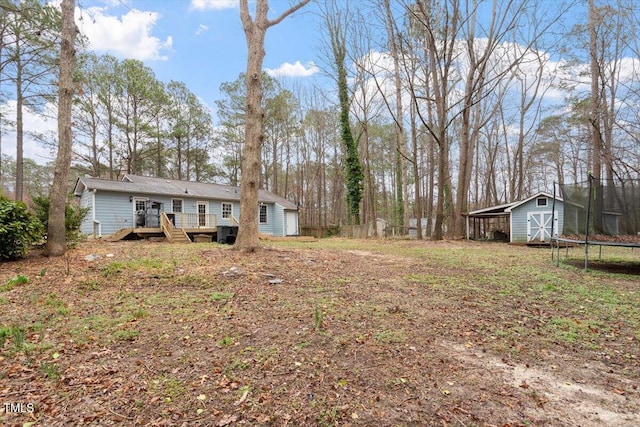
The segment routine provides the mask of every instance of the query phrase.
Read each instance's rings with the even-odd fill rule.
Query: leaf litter
[[[29,282],[0,295],[0,325],[5,337],[0,358],[0,401],[35,405],[33,411],[0,411],[1,425],[138,425],[142,426],[207,425],[361,425],[606,426],[639,426],[639,345],[633,321],[638,319],[638,307],[624,303],[612,308],[610,325],[593,322],[590,329],[566,320],[568,307],[580,311],[584,301],[570,305],[555,294],[528,295],[537,291],[522,272],[513,272],[515,290],[496,289],[490,277],[501,266],[495,252],[529,262],[534,259],[543,272],[547,254],[528,249],[459,242],[397,242],[380,244],[339,242],[328,247],[289,247],[285,244],[247,255],[216,245],[181,246],[155,242],[88,242],[69,252],[69,265],[62,259],[46,259],[35,253],[25,260],[1,265],[0,285],[21,274],[30,277]],[[618,278],[595,280],[612,282],[637,301],[638,281]],[[553,270],[562,283],[589,278],[571,269]],[[465,251],[487,254],[489,265],[479,266],[464,261]],[[24,329],[26,337],[8,332],[12,326]],[[460,257],[458,269],[450,263],[452,257]]]

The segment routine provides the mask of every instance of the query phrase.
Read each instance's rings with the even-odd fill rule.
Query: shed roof
[[[79,177],[73,190],[76,196],[80,196],[85,189],[90,190],[107,191],[131,194],[142,194],[161,195],[175,197],[199,197],[208,199],[235,201],[240,201],[240,187],[190,181],[185,181],[151,177],[146,177],[130,174],[125,174],[121,181],[88,177]],[[297,209],[295,204],[271,192],[264,190],[259,190],[258,199],[260,203],[276,203],[280,205],[286,210],[293,210]]]
[[[474,217],[489,216],[489,217],[496,216],[500,216],[505,214],[505,210],[513,205],[515,203],[511,203],[503,204],[485,208],[477,210],[471,211],[466,215]]]
[[[470,211],[466,216],[473,217],[493,217],[508,216],[513,209],[539,197],[547,197],[553,199],[553,195],[546,192],[541,191],[527,198],[522,200],[494,206],[472,211]],[[556,200],[562,201],[562,198],[556,196]]]
[[[529,202],[530,201],[539,197],[545,197],[553,199],[554,197],[553,195],[546,192],[537,192],[539,193],[533,195],[526,199],[514,203],[504,211],[509,212],[510,212],[514,209],[520,206]],[[556,196],[555,199],[561,202],[563,201],[561,197]]]

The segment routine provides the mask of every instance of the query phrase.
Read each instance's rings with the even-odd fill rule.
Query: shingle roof
[[[79,177],[74,190],[74,195],[80,196],[85,187],[88,190],[108,191],[132,194],[152,194],[176,197],[183,197],[188,196],[219,200],[240,201],[240,188],[232,186],[210,183],[174,180],[162,178],[146,177],[130,174],[126,174],[121,181],[103,179],[92,177]],[[276,203],[288,210],[297,209],[295,204],[269,191],[259,190],[258,199],[260,203]]]

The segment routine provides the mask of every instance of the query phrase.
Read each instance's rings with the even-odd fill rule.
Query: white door
[[[554,216],[551,212],[529,212],[527,215],[527,241],[547,242],[551,239],[552,217],[554,223],[553,228],[553,232],[556,237],[558,234],[558,220],[557,211]]]
[[[286,223],[286,235],[298,235],[297,212],[293,211],[286,211],[285,219]]]
[[[133,227],[135,228],[146,227],[147,217],[147,204],[148,198],[133,197],[129,199],[132,200],[133,212]]]
[[[206,202],[202,202],[198,201],[197,203],[198,223],[198,227],[208,227],[208,203]]]

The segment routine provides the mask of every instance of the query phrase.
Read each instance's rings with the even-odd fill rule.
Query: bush
[[[82,221],[89,211],[89,208],[84,208],[67,203],[65,207],[65,218],[66,240],[68,245],[71,244],[77,243],[80,238],[80,232],[79,232]],[[34,206],[37,216],[46,231],[48,226],[48,219],[50,202],[50,198],[43,196],[38,196],[33,198]]]
[[[5,197],[0,195],[0,260],[14,260],[22,257],[26,254],[30,244],[36,242],[42,238],[42,226],[36,217],[29,212],[26,205],[22,202],[12,201]]]

